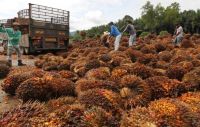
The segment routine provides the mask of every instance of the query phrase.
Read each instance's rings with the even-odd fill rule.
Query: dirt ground
[[[12,97],[8,95],[4,92],[1,89],[1,84],[0,86],[0,113],[8,110],[19,105],[22,102],[15,97]],[[23,63],[27,64],[28,65],[32,66],[34,65],[34,61],[36,60],[32,59],[29,59],[29,56],[25,56],[21,57],[23,58]],[[13,55],[13,66],[16,67],[17,65],[17,56],[15,55]],[[6,56],[4,55],[0,55],[0,60],[5,60],[6,58]],[[0,80],[0,85],[2,82],[4,80]]]

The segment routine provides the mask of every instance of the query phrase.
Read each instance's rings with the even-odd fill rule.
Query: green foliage
[[[158,34],[161,36],[164,36],[169,34],[168,31],[162,31]]]
[[[72,38],[73,41],[81,41],[82,39],[79,33],[79,31],[77,31]]]
[[[144,38],[145,37],[149,35],[151,33],[149,32],[142,32],[140,35],[140,37]]]
[[[142,15],[139,19],[134,19],[130,16],[129,15],[125,15],[123,19],[117,20],[119,21],[115,23],[121,32],[122,31],[123,31],[126,26],[126,21],[129,20],[133,21],[133,23],[137,31],[137,35],[140,35],[141,31],[145,31],[154,32],[158,34],[160,33],[160,31],[166,30],[170,33],[173,34],[175,29],[175,25],[180,22],[186,33],[200,33],[200,9],[196,10],[198,11],[191,10],[180,12],[180,7],[179,3],[175,2],[170,5],[166,7],[164,7],[160,4],[154,6],[150,1],[146,1],[148,2],[142,7]],[[86,31],[87,33],[87,37],[95,37],[96,35],[100,35],[105,31],[110,31],[110,29],[108,25],[103,25],[95,27],[94,27]],[[139,34],[138,30],[140,30]],[[166,33],[161,33],[164,34]]]

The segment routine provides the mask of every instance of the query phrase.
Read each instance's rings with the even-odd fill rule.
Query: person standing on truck
[[[119,44],[122,36],[117,27],[118,26],[115,26],[113,22],[111,22],[107,25],[109,25],[111,30],[110,31],[110,35],[115,37],[114,48],[114,49],[116,52],[119,48]]]
[[[130,36],[129,39],[129,47],[135,45],[136,39],[136,30],[134,26],[132,21],[130,20],[128,20],[126,21],[127,25],[123,32],[124,34],[124,32],[128,32]]]
[[[7,54],[8,58],[7,58],[10,65],[11,67],[12,65],[12,51],[15,50],[17,54],[18,58],[18,66],[22,66],[26,65],[22,63],[22,59],[21,57],[22,55],[20,51],[19,43],[21,39],[21,32],[19,30],[19,24],[18,22],[14,22],[12,25],[13,28],[6,28],[2,25],[1,24],[0,31],[2,33],[6,33],[8,37],[7,52]]]
[[[178,23],[176,26],[175,34],[175,38],[174,42],[175,46],[181,47],[180,46],[182,39],[183,41],[183,36],[184,32],[183,34],[183,29],[181,25]]]

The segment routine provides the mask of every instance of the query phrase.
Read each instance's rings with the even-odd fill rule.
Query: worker
[[[176,25],[176,29],[175,32],[176,30],[175,34],[175,38],[174,42],[175,46],[181,47],[180,46],[181,42],[183,39],[183,29],[181,25],[179,24]]]
[[[111,30],[110,31],[110,35],[114,37],[115,37],[114,48],[115,52],[116,51],[119,49],[119,44],[121,39],[121,35],[122,36],[117,27],[118,26],[115,26],[113,22],[110,22],[109,25]]]
[[[26,65],[22,63],[21,54],[19,46],[19,43],[21,39],[21,32],[19,30],[19,24],[18,22],[14,22],[12,25],[13,28],[6,28],[2,25],[0,25],[1,26],[0,28],[0,32],[2,33],[6,33],[8,37],[7,52],[8,59],[8,63],[9,63],[11,67],[12,65],[12,51],[15,50],[17,54],[18,58],[18,66],[22,66]]]
[[[127,25],[123,32],[124,34],[124,32],[128,32],[130,36],[129,39],[129,47],[135,45],[136,39],[136,30],[134,26],[132,21],[130,20],[128,20],[126,21]]]
[[[109,37],[110,33],[107,31],[105,31],[101,37],[101,42],[104,46],[109,48]]]

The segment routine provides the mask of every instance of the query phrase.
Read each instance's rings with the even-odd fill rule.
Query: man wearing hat
[[[6,28],[2,26],[4,25],[1,25],[0,30],[1,33],[6,33],[8,37],[8,46],[7,51],[8,61],[10,65],[11,67],[12,65],[12,51],[15,50],[17,54],[18,58],[18,66],[22,66],[26,65],[22,63],[21,54],[19,46],[19,43],[21,39],[21,32],[19,30],[19,24],[18,22],[14,22],[12,25],[13,28]]]

